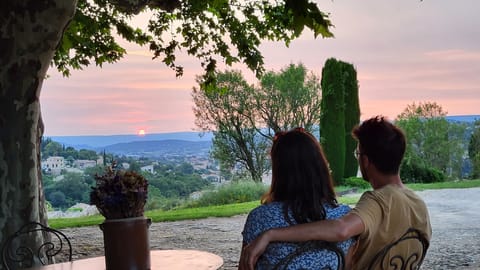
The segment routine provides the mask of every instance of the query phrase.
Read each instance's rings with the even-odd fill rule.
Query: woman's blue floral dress
[[[244,242],[248,244],[262,233],[270,229],[291,226],[285,218],[283,210],[284,204],[281,202],[275,202],[262,205],[251,211],[248,216],[242,233]],[[308,251],[294,257],[288,265],[286,269],[296,270],[303,269],[337,269],[338,263],[337,255],[333,251],[320,250],[316,250]],[[303,243],[277,242],[269,244],[265,252],[259,259],[256,265],[256,269],[271,269],[284,258],[299,248]],[[334,207],[327,205],[323,205],[326,212],[326,219],[337,219],[348,213],[351,209],[348,205],[341,205]],[[346,241],[338,243],[337,245],[346,255],[350,246],[355,243],[352,238]],[[289,212],[292,222],[295,222],[290,211]]]

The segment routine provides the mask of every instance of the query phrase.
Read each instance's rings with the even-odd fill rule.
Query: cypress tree
[[[358,88],[357,73],[353,65],[345,62],[341,62],[343,69],[343,80],[345,104],[345,164],[343,177],[346,178],[358,175],[357,174],[358,168],[358,163],[353,154],[357,144],[351,135],[352,128],[360,122],[360,111],[358,93]]]
[[[336,185],[342,184],[343,180],[345,160],[345,103],[342,70],[342,66],[335,58],[331,58],[326,61],[322,71],[321,88],[322,86],[322,95],[320,121],[320,141],[330,165],[333,179]]]

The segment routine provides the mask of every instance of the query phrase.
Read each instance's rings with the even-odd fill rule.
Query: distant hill
[[[109,135],[71,136],[46,136],[57,142],[79,149],[81,148],[95,150],[102,149],[108,146],[113,148],[113,145],[134,142],[144,142],[148,145],[155,141],[172,140],[176,140],[190,142],[211,142],[213,135],[211,132],[201,135],[201,133],[195,132],[175,132],[173,133],[167,133],[147,134],[143,136],[133,135]],[[452,121],[456,121],[468,123],[472,123],[476,120],[480,120],[480,115],[459,115],[455,116],[446,116],[447,120]],[[124,147],[122,146],[114,146],[117,147]],[[137,145],[138,148],[141,145]]]
[[[93,150],[116,144],[134,142],[147,142],[151,141],[174,140],[178,140],[196,142],[210,142],[213,137],[212,133],[206,133],[202,136],[197,132],[175,132],[173,133],[167,133],[147,134],[143,136],[133,135],[103,135],[75,136],[46,136],[54,141],[79,149],[83,148]]]
[[[209,153],[211,146],[211,141],[196,141],[174,140],[161,140],[159,141],[139,141],[124,143],[119,143],[95,149],[100,152],[104,150],[107,152],[122,155],[134,155],[155,157],[174,156],[182,156],[193,155],[197,156],[206,155]]]
[[[447,116],[446,119],[452,121],[464,122],[468,122],[468,123],[472,122],[472,123],[477,120],[480,120],[480,115],[460,115],[456,116]]]

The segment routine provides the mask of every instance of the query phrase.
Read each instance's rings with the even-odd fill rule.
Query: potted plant
[[[143,270],[150,269],[150,255],[148,229],[152,221],[144,216],[144,207],[146,203],[148,192],[148,181],[139,173],[132,171],[118,170],[108,167],[104,174],[95,176],[96,184],[92,189],[90,196],[90,200],[91,204],[96,206],[99,211],[105,218],[104,222],[100,226],[104,236],[104,243],[106,267],[107,270],[113,269],[117,270],[128,269],[139,269]]]
[[[105,174],[95,176],[96,186],[92,188],[90,196],[91,204],[95,205],[101,214],[107,219],[118,219],[139,217],[143,217],[144,213],[144,207],[146,203],[148,192],[148,181],[140,174],[133,171],[115,170],[110,167],[108,167]]]

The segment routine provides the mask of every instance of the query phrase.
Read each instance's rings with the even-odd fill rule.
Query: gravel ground
[[[437,270],[450,269],[480,269],[480,188],[464,189],[427,190],[418,193],[426,202],[430,212],[433,233],[431,242],[422,269],[433,269]],[[237,269],[242,239],[241,232],[247,215],[241,215],[227,218],[212,218],[172,222],[155,223],[150,226],[150,248],[155,249],[198,249],[214,253],[222,257],[224,261],[223,269]],[[103,255],[103,234],[97,226],[91,227],[74,228],[61,230],[71,238],[74,249],[74,259],[84,258]]]
[[[430,190],[419,192],[418,193],[425,201],[429,210],[432,226],[432,237],[429,249],[426,256],[423,269],[480,269],[480,188],[472,188],[468,189],[456,189]]]

